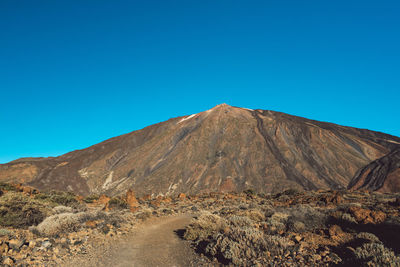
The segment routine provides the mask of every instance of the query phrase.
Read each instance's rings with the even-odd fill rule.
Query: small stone
[[[7,257],[3,260],[3,264],[5,265],[12,266],[14,265],[14,260],[12,258],[8,257]]]
[[[36,246],[37,242],[33,240],[31,241],[29,241],[29,248],[34,248]]]
[[[46,249],[51,247],[52,245],[50,241],[46,240],[47,241],[43,241],[41,245],[41,247],[46,248]]]
[[[27,258],[27,254],[23,253],[16,253],[15,256],[12,256],[16,259],[14,260],[19,260],[26,259]]]
[[[86,226],[87,226],[91,228],[93,228],[97,227],[97,222],[95,221],[87,221],[85,222]]]
[[[325,256],[329,254],[329,252],[330,251],[326,250],[322,252],[321,251],[321,256],[325,257]]]
[[[297,234],[294,238],[296,241],[297,242],[299,243],[302,239],[302,237],[298,235]]]
[[[13,239],[9,241],[9,247],[16,251],[19,251],[22,246],[24,245],[25,241],[26,240],[24,240]]]
[[[78,245],[82,243],[82,240],[80,239],[73,239],[75,240],[71,240],[71,243],[74,245]]]
[[[317,254],[316,253],[313,257],[314,260],[316,261],[320,261],[322,259],[321,255]]]
[[[0,253],[7,253],[9,249],[8,245],[6,243],[2,243],[0,246]]]

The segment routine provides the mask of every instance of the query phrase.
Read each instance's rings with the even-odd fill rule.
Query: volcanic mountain
[[[386,155],[372,162],[359,170],[350,182],[348,188],[351,189],[364,189],[374,191],[378,191],[386,193],[400,192],[400,148],[394,150]]]
[[[253,110],[221,104],[209,110],[193,115],[175,118],[123,135],[105,141],[82,150],[74,151],[55,158],[23,158],[0,166],[0,181],[13,182],[21,182],[45,190],[51,189],[72,191],[83,195],[104,193],[114,195],[124,192],[131,187],[139,196],[144,194],[163,195],[177,194],[181,192],[191,194],[203,192],[218,191],[228,192],[249,189],[264,193],[275,192],[290,188],[309,190],[320,189],[345,189],[357,171],[373,161],[390,153],[400,146],[400,138],[378,132],[341,126],[330,123],[320,122],[273,111]]]

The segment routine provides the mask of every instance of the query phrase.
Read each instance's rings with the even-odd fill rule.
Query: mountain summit
[[[264,193],[275,192],[290,188],[310,190],[317,189],[345,189],[357,171],[373,161],[386,155],[400,146],[400,138],[378,132],[341,126],[330,123],[320,122],[273,111],[247,109],[221,104],[209,110],[200,113],[175,118],[123,135],[115,137],[85,149],[74,151],[55,158],[34,158],[20,159],[0,166],[0,180],[10,182],[22,182],[43,190],[52,189],[73,191],[84,195],[105,193],[115,195],[132,188],[138,195],[155,194],[171,195],[182,192],[191,194],[203,192],[218,191],[228,192],[249,189]]]

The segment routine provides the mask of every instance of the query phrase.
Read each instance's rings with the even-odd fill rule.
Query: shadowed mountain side
[[[400,192],[400,148],[398,148],[384,156],[372,162],[361,169],[356,173],[354,177],[349,184],[348,188],[357,190],[358,189],[363,189],[382,192],[388,193],[389,192]]]
[[[51,189],[68,190],[85,195],[95,193],[119,194],[132,187],[138,195],[157,194],[197,193],[211,191],[241,191],[247,189],[253,189],[259,192],[276,192],[289,188],[308,189],[335,189],[346,188],[356,171],[372,161],[387,154],[400,145],[400,138],[381,133],[310,120],[277,112],[239,108],[221,104],[207,111],[187,116],[175,118],[123,135],[116,137],[82,150],[77,150],[55,158],[21,159],[0,166],[0,180],[10,182],[24,182],[42,190]]]

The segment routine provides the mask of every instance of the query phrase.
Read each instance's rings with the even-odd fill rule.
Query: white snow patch
[[[193,114],[180,120],[178,123],[180,123],[184,121],[192,118],[196,115],[198,114]]]
[[[399,142],[391,140],[385,140],[388,142],[399,144],[400,144]]]
[[[244,109],[251,111],[255,111],[252,109],[247,108],[241,108]]]

